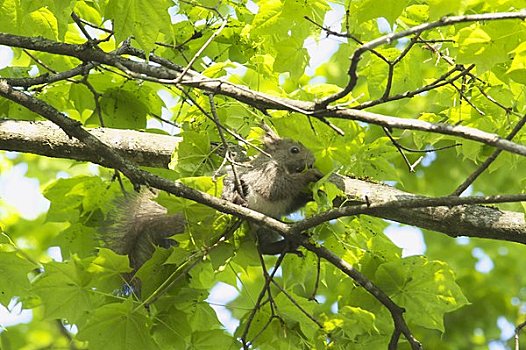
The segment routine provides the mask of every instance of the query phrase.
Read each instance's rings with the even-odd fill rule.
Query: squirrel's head
[[[299,142],[286,138],[281,138],[275,134],[272,130],[266,128],[266,133],[263,139],[265,150],[272,158],[276,162],[290,173],[300,173],[312,168],[315,160],[312,152]]]

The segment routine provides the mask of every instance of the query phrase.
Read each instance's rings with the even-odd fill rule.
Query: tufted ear
[[[264,135],[262,140],[265,147],[269,150],[275,149],[277,144],[282,140],[269,126],[263,123],[262,123],[260,127],[265,131],[265,135]]]

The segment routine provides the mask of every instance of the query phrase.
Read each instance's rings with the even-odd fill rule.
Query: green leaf
[[[231,336],[224,331],[220,330],[208,330],[206,331],[197,331],[192,333],[191,341],[192,347],[191,345],[190,349],[202,350],[210,350],[223,349],[236,348],[240,346],[240,343]]]
[[[44,195],[51,203],[50,208],[47,214],[47,221],[54,222],[72,221],[73,222],[77,220],[79,215],[79,207],[82,202],[82,197],[77,195],[69,195],[69,193],[74,186],[78,184],[82,184],[86,177],[75,177],[77,178],[65,179],[60,179],[48,186],[44,191]]]
[[[23,16],[21,6],[21,0],[0,0],[0,32],[13,32],[13,29],[17,33],[19,25],[22,21]]]
[[[252,22],[252,27],[256,29],[261,32],[266,28],[275,24],[278,20],[283,8],[283,3],[279,0],[263,0],[258,2],[259,10]]]
[[[445,263],[437,261],[428,261],[425,257],[415,256],[395,261],[389,262],[381,265],[376,272],[375,279],[379,287],[385,292],[400,306],[405,308],[407,321],[432,329],[436,329],[443,332],[444,328],[443,315],[460,308],[469,303],[456,282],[453,272]]]
[[[143,297],[146,298],[157,290],[162,283],[166,281],[171,276],[175,269],[172,264],[165,264],[166,261],[170,254],[170,250],[158,247],[157,246],[152,257],[137,271],[136,276],[141,280],[141,292]]]
[[[109,249],[99,248],[98,254],[87,267],[86,271],[92,275],[92,279],[90,283],[91,287],[99,292],[104,293],[113,294],[117,291],[122,291],[126,281],[124,277],[126,273],[132,272],[132,267],[129,267],[129,260],[127,256],[119,255]]]
[[[526,84],[526,43],[522,43],[513,51],[514,55],[510,68],[506,72],[510,77],[512,79],[517,82],[522,84]]]
[[[74,106],[76,111],[83,116],[79,119],[84,122],[91,114],[95,108],[95,103],[91,97],[91,93],[88,88],[84,85],[78,84],[73,84],[70,86],[69,97],[70,101],[72,102]]]
[[[481,56],[484,52],[487,47],[487,45],[491,40],[491,38],[481,27],[475,25],[459,30],[457,38],[459,49],[459,53],[457,57],[460,62],[466,62],[464,63],[472,62],[477,56]]]
[[[461,7],[462,3],[458,1],[454,0],[429,0],[429,19],[434,20],[438,19],[446,15],[453,15],[457,13]]]
[[[100,103],[104,121],[106,127],[109,127],[125,129],[141,129],[146,127],[146,117],[148,113],[148,107],[142,99],[137,99],[134,93],[118,88],[107,90],[102,97]]]
[[[374,314],[366,310],[356,307],[345,306],[340,309],[338,313],[329,317],[323,322],[325,330],[329,333],[343,333],[346,339],[355,339],[358,335],[365,334],[372,332],[376,333],[377,331],[374,325],[376,318]]]
[[[93,212],[105,207],[107,212],[110,208],[107,206],[112,205],[117,191],[120,191],[116,187],[108,189],[99,176],[79,176],[74,178],[64,179],[59,179],[49,184],[44,191],[44,195],[51,203],[46,220],[52,222],[62,222],[69,221],[73,223],[77,222],[81,214],[89,213],[89,216],[85,217],[83,221],[88,221],[92,218]]]
[[[307,50],[303,46],[303,42],[293,38],[289,38],[278,43],[278,50],[273,68],[278,72],[290,72],[292,79],[298,79],[304,72],[304,70],[308,62]]]
[[[57,19],[54,15],[48,8],[43,7],[39,9],[28,14],[26,18],[26,25],[30,25],[32,30],[36,31],[38,33],[42,36],[51,39],[58,39],[58,23]]]
[[[6,307],[7,307],[10,301],[14,297],[25,297],[28,293],[30,287],[28,274],[37,267],[34,264],[23,258],[16,252],[0,252],[0,274],[2,277],[0,280],[0,303]]]
[[[99,248],[98,255],[92,262],[88,268],[88,271],[92,273],[108,273],[112,275],[118,275],[122,273],[130,272],[132,270],[129,266],[129,262],[126,256],[119,255],[109,249],[103,248]]]
[[[88,341],[90,349],[126,350],[132,349],[156,350],[160,348],[155,344],[150,334],[152,324],[151,320],[144,314],[144,308],[136,308],[130,299],[121,303],[114,303],[105,305],[95,310],[89,319],[86,325],[78,334],[78,339]]]
[[[382,6],[378,6],[378,2],[374,0],[366,0],[364,1],[353,1],[351,7],[351,11],[355,17],[358,23],[368,21],[368,20],[380,17],[385,17],[392,25],[395,20],[402,12],[409,2],[408,0],[396,1],[388,1],[383,3]]]
[[[211,158],[210,141],[207,134],[200,133],[193,131],[185,131],[183,133],[183,141],[179,143],[173,154],[170,168],[175,170],[180,173],[187,176],[194,176],[204,173],[212,167]]]
[[[483,71],[493,68],[496,64],[509,61],[508,53],[523,41],[522,36],[509,36],[510,31],[514,32],[520,29],[514,24],[510,24],[509,28],[497,22],[483,24],[483,26],[475,24],[460,30],[457,34],[456,39],[458,42],[458,48],[457,63],[461,63],[470,64],[474,63],[478,65],[478,70]]]
[[[226,242],[221,242],[215,246],[209,251],[209,255],[212,266],[215,271],[222,271],[226,266],[232,257],[234,253],[234,249],[232,245]]]
[[[72,260],[65,262],[50,262],[44,266],[45,272],[38,278],[34,284],[34,291],[41,298],[44,308],[44,317],[48,319],[66,319],[73,324],[84,320],[87,315],[100,305],[102,297],[97,294],[90,288],[90,284],[92,277],[86,268],[86,262],[74,257]]]
[[[173,306],[177,303],[173,303],[171,307],[164,308],[156,317],[156,321],[152,329],[154,339],[162,349],[174,348],[175,349],[187,349],[190,343],[192,332],[188,319],[193,315],[184,312]],[[177,325],[177,327],[171,327],[171,325]]]
[[[97,243],[96,234],[97,236],[96,229],[91,227],[76,223],[63,230],[59,235],[54,238],[53,243],[61,248],[61,252],[64,258],[76,254],[80,257],[86,257],[92,255]]]
[[[110,0],[107,7],[107,14],[114,19],[114,28],[116,40],[121,42],[132,36],[138,42],[142,49],[148,52],[152,50],[161,30],[170,26],[170,19],[168,13],[168,8],[174,4],[167,0],[142,1],[138,0],[125,1],[115,0]]]

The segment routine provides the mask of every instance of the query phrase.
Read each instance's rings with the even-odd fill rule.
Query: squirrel
[[[306,191],[309,183],[319,180],[323,175],[313,166],[315,159],[311,151],[299,142],[286,138],[280,138],[270,128],[263,126],[266,133],[263,139],[264,151],[246,163],[234,166],[236,171],[230,170],[224,178],[222,198],[237,204],[242,205],[277,219],[296,211],[307,203],[313,197]],[[151,256],[156,246],[169,247],[174,242],[168,238],[185,230],[185,219],[181,213],[167,215],[167,209],[154,201],[155,194],[147,190],[121,198],[116,204],[114,212],[110,214],[110,223],[103,228],[102,239],[106,246],[120,254],[128,255],[134,274]],[[256,234],[259,249],[262,254],[274,255],[286,251],[296,251],[288,242],[275,233],[266,231],[258,225],[250,223],[250,230]]]

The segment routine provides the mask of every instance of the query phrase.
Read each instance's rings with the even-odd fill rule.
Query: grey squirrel
[[[237,181],[233,171],[229,171],[223,181],[222,198],[278,219],[299,209],[312,198],[306,191],[308,184],[319,180],[322,176],[318,169],[313,168],[314,156],[307,148],[300,143],[287,138],[280,138],[269,127],[264,127],[266,133],[263,139],[264,151],[247,163],[236,165]],[[148,190],[123,197],[116,205],[110,223],[103,229],[102,238],[106,246],[121,254],[127,254],[135,273],[151,256],[156,246],[169,247],[171,241],[169,237],[185,231],[185,221],[182,214],[167,214],[166,208],[153,201],[154,194]],[[269,232],[252,223],[251,229],[257,237],[259,250],[263,254],[277,254],[287,250],[288,243],[273,232]]]

